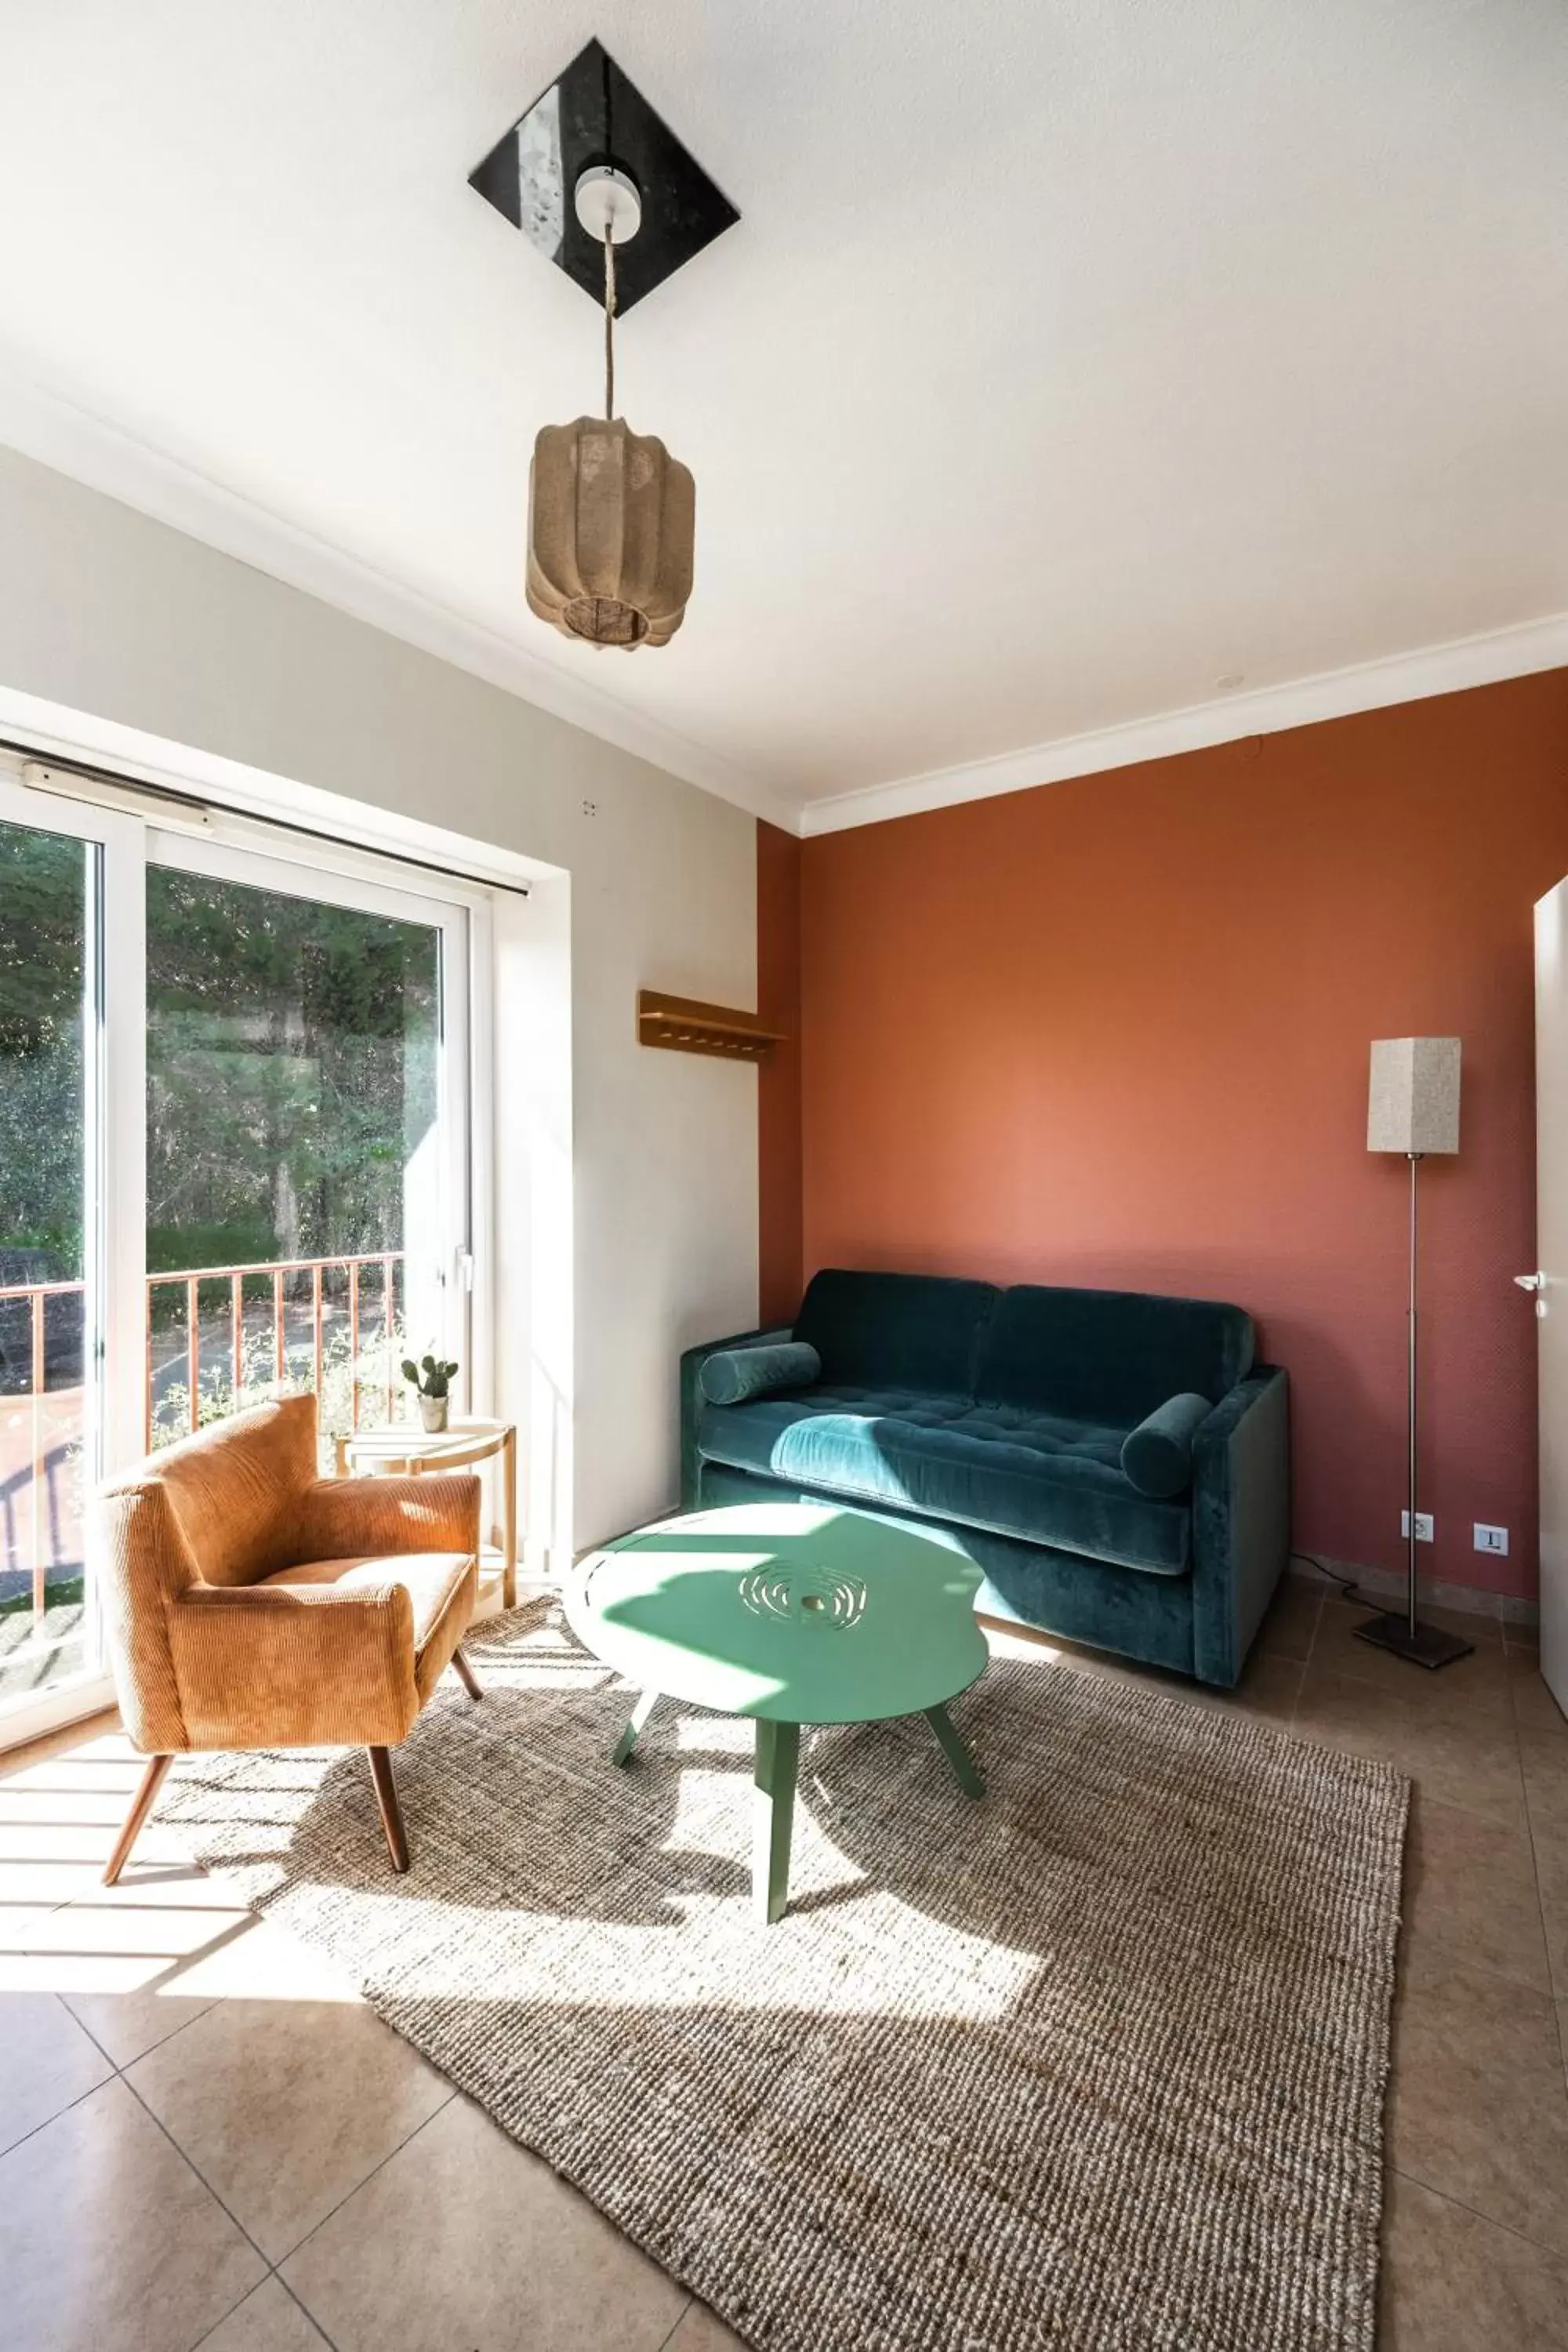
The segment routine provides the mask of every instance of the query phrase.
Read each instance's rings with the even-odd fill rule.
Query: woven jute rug
[[[1390,1769],[1300,1744],[1238,1717],[1052,1662],[1000,1659],[952,1712],[984,1765],[987,1799],[966,1801],[923,1720],[808,1733],[804,1746],[789,1914],[766,1930],[749,1913],[750,1727],[667,1705],[624,1771],[607,1760],[628,1696],[543,1601],[490,1622],[469,1645],[488,1695],[479,1706],[445,1685],[396,1759],[414,1868],[390,1874],[364,1759],[339,1752],[187,1759],[164,1804],[197,1853],[258,1907],[346,1966],[379,2013],[763,2352],[1363,2352],[1373,2344],[1384,2090],[1407,1784]]]

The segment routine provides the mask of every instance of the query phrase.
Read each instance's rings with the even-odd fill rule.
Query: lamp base
[[[1413,1633],[1405,1612],[1391,1612],[1376,1615],[1353,1629],[1355,1636],[1429,1670],[1436,1670],[1473,1653],[1474,1645],[1431,1625],[1418,1623]]]

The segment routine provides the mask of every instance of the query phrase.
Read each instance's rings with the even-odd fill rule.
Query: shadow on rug
[[[479,1629],[468,1647],[488,1695],[480,1706],[446,1685],[397,1756],[414,1868],[390,1874],[363,1758],[315,1751],[184,1759],[163,1808],[205,1864],[351,1973],[378,2012],[763,2352],[1368,2352],[1373,2338],[1383,2120],[1407,1783],[1389,1768],[1301,1745],[1243,1719],[1041,1661],[1000,1660],[952,1710],[986,1770],[986,1801],[967,1803],[921,1720],[805,1734],[788,1915],[764,1930],[749,1915],[750,1725],[665,1705],[624,1772],[608,1763],[628,1694],[575,1643],[553,1601],[538,1601]]]

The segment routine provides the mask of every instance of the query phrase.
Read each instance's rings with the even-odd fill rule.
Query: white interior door
[[[1538,1265],[1535,1278],[1539,1344],[1541,1487],[1541,1652],[1542,1675],[1560,1706],[1568,1712],[1568,880],[1564,880],[1536,907],[1538,1209]]]

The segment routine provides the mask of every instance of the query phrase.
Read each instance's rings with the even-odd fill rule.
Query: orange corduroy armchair
[[[476,1701],[481,1693],[460,1648],[477,1598],[479,1482],[472,1474],[322,1479],[318,1475],[315,1397],[300,1394],[241,1412],[163,1451],[102,1490],[100,1499],[100,1591],[120,1706],[131,1739],[150,1759],[104,1878],[116,1881],[176,1753],[352,1744],[366,1748],[394,1868],[407,1868],[407,1847],[388,1750],[405,1738],[448,1663]]]

